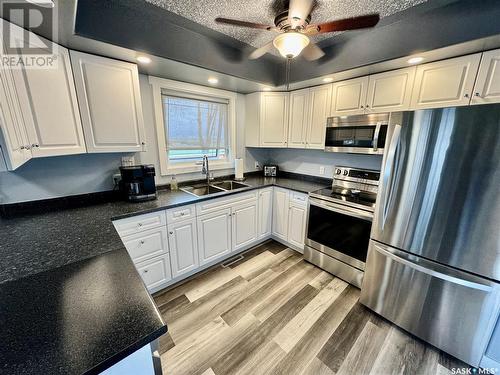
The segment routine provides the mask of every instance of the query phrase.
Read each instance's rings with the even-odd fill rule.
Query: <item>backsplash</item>
[[[264,158],[263,163],[270,163],[277,164],[281,170],[285,171],[316,176],[330,178],[333,176],[334,168],[336,165],[379,170],[381,167],[382,155],[347,154],[345,153],[328,153],[321,150],[283,149],[268,149],[267,154],[258,154]],[[320,174],[320,167],[324,167],[324,174]]]

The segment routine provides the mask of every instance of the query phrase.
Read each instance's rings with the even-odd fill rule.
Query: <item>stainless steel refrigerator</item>
[[[380,184],[361,294],[361,302],[387,319],[442,350],[474,366],[479,365],[486,350],[497,352],[500,348],[488,347],[498,317],[500,304],[500,104],[392,113],[385,153],[383,158]]]

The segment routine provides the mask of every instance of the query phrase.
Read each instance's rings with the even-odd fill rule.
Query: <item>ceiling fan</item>
[[[219,23],[277,32],[281,33],[273,39],[274,40],[255,50],[249,56],[250,59],[256,59],[271,51],[273,47],[277,48],[281,55],[286,58],[290,59],[295,57],[302,53],[303,57],[309,61],[316,60],[324,56],[324,52],[315,44],[311,42],[309,36],[323,33],[352,30],[372,27],[376,25],[380,19],[379,14],[372,14],[351,18],[344,19],[318,24],[310,24],[311,20],[311,13],[315,4],[315,0],[290,0],[288,8],[276,16],[274,22],[275,26],[270,26],[262,24],[243,21],[219,17],[214,20]]]

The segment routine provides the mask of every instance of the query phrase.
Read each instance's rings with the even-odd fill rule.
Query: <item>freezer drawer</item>
[[[402,328],[463,361],[477,367],[491,335],[498,315],[499,303],[499,284],[406,253],[371,240],[368,253],[360,300],[365,305]]]

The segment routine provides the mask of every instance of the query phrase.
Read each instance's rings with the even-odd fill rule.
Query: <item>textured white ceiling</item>
[[[147,0],[148,2],[232,37],[256,47],[260,47],[274,38],[277,34],[273,32],[216,24],[214,20],[217,17],[233,18],[248,21],[272,25],[276,14],[272,7],[280,8],[282,0]],[[376,12],[380,13],[381,17],[385,17],[424,2],[427,0],[318,0],[317,5],[312,13],[312,23],[318,23]],[[314,36],[313,40],[318,41],[333,36],[333,33]]]

